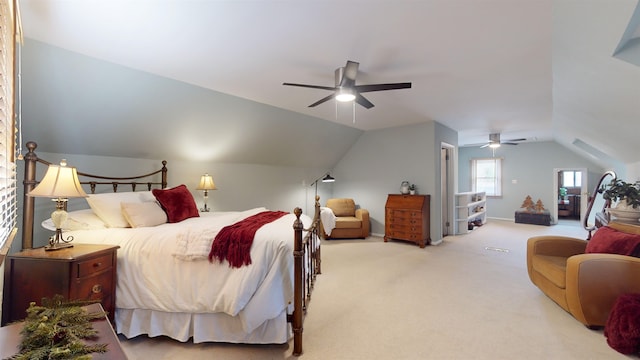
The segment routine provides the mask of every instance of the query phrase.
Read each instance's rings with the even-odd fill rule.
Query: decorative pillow
[[[587,253],[605,253],[625,255],[637,257],[640,257],[640,235],[627,233],[619,231],[607,226],[598,229],[589,241],[585,251]]]
[[[129,223],[123,215],[121,209],[120,202],[135,203],[141,203],[147,201],[155,201],[150,191],[142,191],[140,192],[123,192],[111,193],[91,194],[86,198],[89,205],[94,212],[108,227],[121,228],[130,227]]]
[[[618,352],[628,355],[637,355],[640,351],[640,294],[627,293],[619,296],[616,300],[607,319],[604,330],[604,334],[609,345]]]
[[[192,217],[199,217],[199,213],[193,196],[184,184],[183,184],[173,188],[164,190],[156,189],[152,190],[152,192],[166,213],[168,218],[168,223],[176,223]]]
[[[90,209],[85,209],[68,212],[68,218],[62,226],[62,230],[70,231],[73,230],[88,230],[105,229],[106,227],[105,223]],[[57,229],[50,218],[43,221],[41,225],[46,229],[53,231]]]
[[[166,223],[167,221],[167,215],[157,202],[153,201],[154,202],[128,203],[122,202],[121,204],[122,214],[132,228],[145,227],[151,227]]]

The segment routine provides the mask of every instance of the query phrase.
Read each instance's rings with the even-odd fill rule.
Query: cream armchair
[[[325,231],[325,224],[322,222],[323,235],[325,239],[337,239],[360,238],[365,238],[369,236],[370,223],[368,210],[356,207],[354,200],[349,198],[334,198],[327,200],[326,206],[326,210],[330,209],[332,218],[335,222],[334,227],[330,229],[329,225]]]
[[[584,240],[559,236],[540,236],[529,238],[527,246],[527,268],[530,279],[545,294],[587,327],[595,328],[604,326],[618,296],[627,293],[640,293],[640,259],[632,256],[597,253],[584,253],[588,242]],[[608,226],[622,232],[640,235],[640,226],[611,222]]]

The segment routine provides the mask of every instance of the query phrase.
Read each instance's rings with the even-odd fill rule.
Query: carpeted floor
[[[446,237],[442,244],[421,249],[413,244],[397,241],[386,243],[378,236],[363,240],[324,241],[323,246],[323,272],[316,285],[304,327],[304,352],[300,359],[622,359],[627,358],[608,347],[602,331],[589,330],[545,296],[529,281],[526,269],[526,241],[531,235],[554,234],[586,238],[586,232],[573,224],[546,226],[519,224],[507,221],[491,220],[468,235]],[[252,345],[179,343],[170,339],[139,337],[128,340],[121,336],[122,345],[130,359],[292,359],[290,344],[258,346]]]

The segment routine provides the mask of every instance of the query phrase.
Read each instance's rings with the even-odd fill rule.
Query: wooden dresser
[[[385,206],[385,234],[384,241],[386,242],[391,239],[409,241],[414,242],[423,248],[430,243],[430,195],[403,195],[389,194]]]
[[[112,323],[115,310],[115,304],[117,252],[118,246],[104,245],[75,244],[70,248],[53,251],[46,251],[42,248],[28,249],[8,256],[5,265],[4,292],[2,319],[2,324],[24,319],[31,301],[40,304],[43,297],[50,298],[58,294],[63,296],[65,300],[100,300],[103,307]]]

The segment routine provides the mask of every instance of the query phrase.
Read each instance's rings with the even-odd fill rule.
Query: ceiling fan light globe
[[[336,100],[342,102],[347,102],[355,100],[355,95],[349,92],[339,92],[335,97]]]
[[[489,147],[492,148],[499,148],[500,146],[500,144],[498,143],[493,143],[489,144]]]

